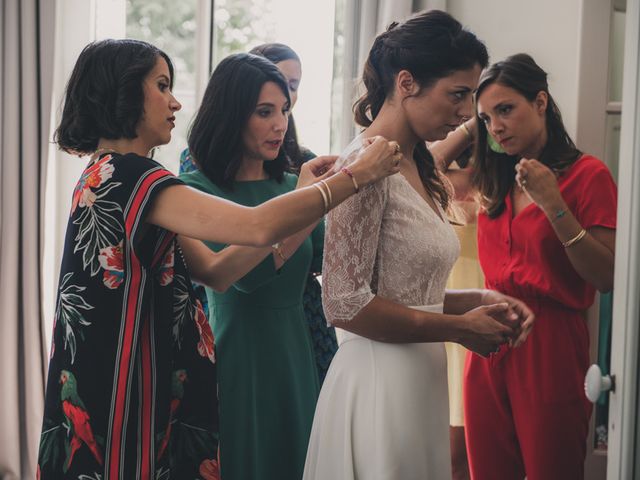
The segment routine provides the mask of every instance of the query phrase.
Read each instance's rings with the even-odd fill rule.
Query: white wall
[[[538,64],[549,73],[550,90],[560,107],[569,133],[575,137],[577,120],[577,93],[580,13],[582,0],[481,0],[447,0],[447,10],[485,42],[489,52],[491,62],[499,61],[509,55],[522,52],[530,53]]]
[[[605,116],[607,97],[608,58],[611,0],[538,0],[534,2],[527,0],[447,0],[447,11],[476,33],[487,44],[492,62],[500,60],[509,55],[521,52],[529,53],[549,75],[550,92],[560,107],[567,130],[581,149],[602,158],[605,150]]]

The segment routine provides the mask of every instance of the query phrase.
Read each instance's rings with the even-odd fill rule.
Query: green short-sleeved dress
[[[309,330],[305,320],[302,299],[307,277],[314,257],[321,256],[324,225],[320,224],[278,272],[270,255],[223,294],[207,289],[212,326],[216,338],[220,416],[220,456],[221,476],[226,480],[265,479],[296,480],[301,478],[319,388],[319,384]],[[232,192],[222,190],[198,171],[180,176],[185,183],[202,191],[248,206],[254,206],[295,188],[296,176],[287,173],[282,183],[272,180],[235,182]],[[207,243],[212,250],[219,251],[226,245]]]

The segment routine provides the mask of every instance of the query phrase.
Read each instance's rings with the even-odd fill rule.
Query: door
[[[640,443],[637,438],[640,433],[640,416],[638,410],[640,323],[640,98],[640,0],[627,0],[626,22],[619,165],[618,185],[619,189],[618,224],[616,245],[615,290],[613,309],[611,361],[611,374],[614,379],[614,390],[609,395],[609,415],[607,480],[640,480]]]

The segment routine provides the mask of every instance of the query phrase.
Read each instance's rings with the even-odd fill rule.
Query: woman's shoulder
[[[566,171],[566,181],[583,181],[604,176],[607,177],[611,177],[610,171],[607,165],[602,160],[592,155],[584,154]]]
[[[188,172],[179,174],[179,179],[183,181],[187,185],[200,190],[215,194],[220,192],[220,188],[209,179],[204,173],[199,170],[196,170]]]
[[[110,152],[101,156],[88,164],[83,174],[83,177],[94,174],[99,171],[104,173],[108,171],[112,181],[116,181],[128,183],[133,182],[138,182],[140,178],[145,177],[157,171],[162,173],[163,176],[169,176],[174,177],[174,175],[158,162],[150,158],[133,153],[124,153]]]
[[[101,157],[94,163],[104,162],[108,162],[118,169],[128,173],[142,173],[151,170],[158,169],[167,170],[164,166],[152,158],[142,156],[132,152],[124,153],[111,152]]]

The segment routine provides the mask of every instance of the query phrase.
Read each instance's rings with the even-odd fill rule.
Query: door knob
[[[615,376],[605,375],[603,376],[600,368],[597,364],[593,364],[588,370],[585,379],[585,385],[584,383],[586,397],[593,403],[597,401],[601,393],[607,391],[615,392]]]

